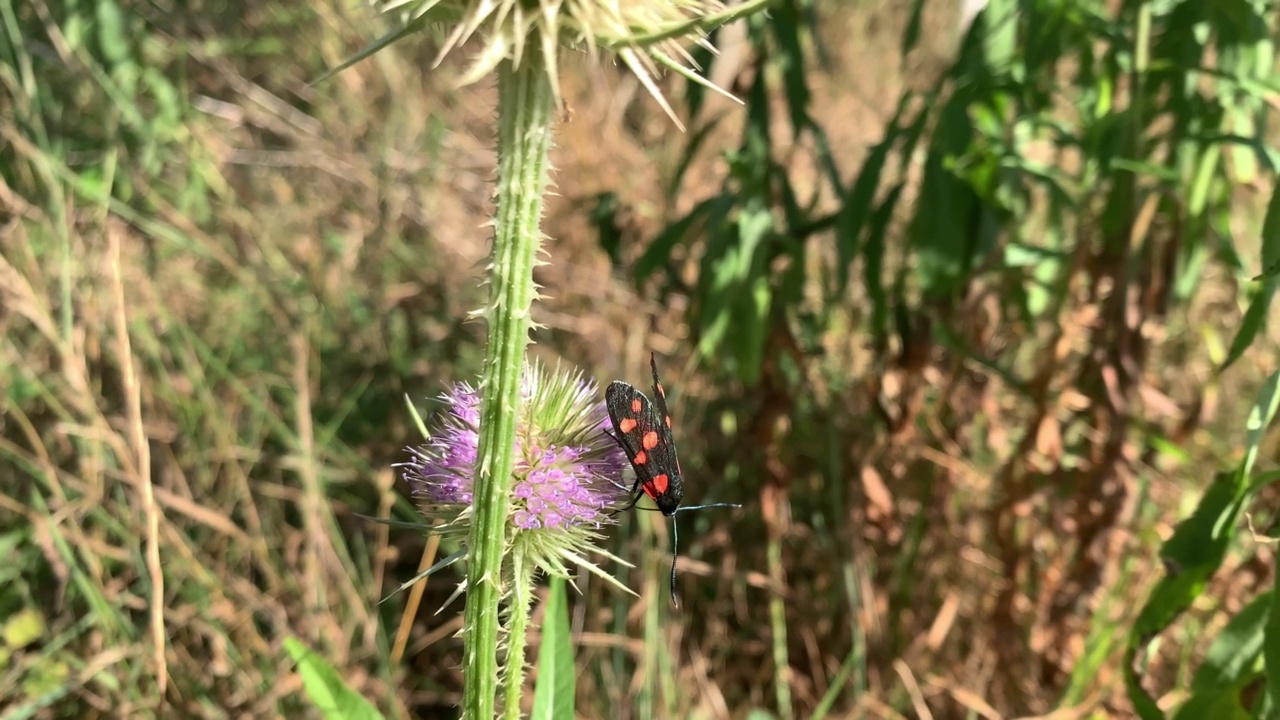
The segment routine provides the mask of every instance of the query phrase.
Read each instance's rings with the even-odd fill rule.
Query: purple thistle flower
[[[510,505],[509,524],[518,531],[560,531],[572,528],[595,530],[612,521],[607,510],[628,498],[626,487],[620,487],[626,456],[604,429],[610,427],[606,407],[598,398],[595,382],[564,374],[551,374],[527,366],[522,378],[522,405],[519,409]],[[451,517],[472,503],[474,470],[479,436],[479,391],[465,383],[459,383],[441,398],[448,406],[432,418],[430,436],[422,446],[408,448],[412,458],[399,465],[415,496],[432,509]]]
[[[545,371],[542,367],[526,365],[522,376],[521,399],[515,412],[516,428],[508,490],[505,528],[493,529],[502,536],[500,588],[512,603],[504,614],[510,624],[509,668],[521,668],[523,629],[537,572],[568,579],[574,567],[584,569],[624,592],[635,593],[597,564],[602,557],[627,567],[631,565],[599,546],[604,525],[614,522],[608,511],[631,497],[622,480],[629,461],[608,430],[612,424],[594,383],[578,374]],[[471,386],[460,382],[442,397],[446,405],[425,424],[414,414],[427,437],[422,445],[409,448],[410,458],[398,465],[426,515],[436,521],[433,530],[460,542],[464,547],[431,567],[402,588],[466,556],[472,549],[474,484],[480,425],[480,393]],[[450,601],[469,590],[465,580],[459,583]]]

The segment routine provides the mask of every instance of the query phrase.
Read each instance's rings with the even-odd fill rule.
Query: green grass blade
[[[538,669],[531,720],[551,720],[574,717],[575,673],[573,652],[571,644],[568,612],[563,578],[552,578],[542,629],[542,638],[539,650]]]
[[[325,718],[332,720],[383,720],[384,716],[367,700],[347,686],[337,671],[321,657],[294,637],[284,639],[285,649],[298,665],[298,672],[302,677],[305,691],[308,697]]]

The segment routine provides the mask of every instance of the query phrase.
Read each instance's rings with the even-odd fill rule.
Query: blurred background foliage
[[[952,717],[1261,716],[1280,708],[1280,609],[1273,608],[1275,493],[1276,332],[1266,324],[1280,269],[1280,201],[1276,193],[1277,7],[1264,0],[1139,1],[993,0],[974,18],[974,3],[778,0],[769,14],[716,32],[717,55],[699,55],[710,77],[745,101],[744,108],[668,77],[690,130],[680,135],[623,70],[567,56],[556,176],[533,354],[584,366],[600,380],[644,381],[647,350],[663,356],[692,501],[739,500],[747,509],[687,516],[681,613],[665,601],[666,526],[656,513],[630,514],[614,537],[640,601],[581,579],[568,598],[579,717]],[[491,88],[453,89],[462,64],[432,66],[433,38],[410,39],[318,85],[309,82],[391,27],[390,19],[351,4],[0,0],[0,549],[0,717],[304,716],[312,711],[294,663],[312,650],[389,717],[449,717],[460,691],[459,605],[432,615],[452,591],[453,570],[379,601],[451,548],[361,517],[416,518],[391,467],[417,436],[403,397],[427,409],[444,384],[475,376],[484,333],[467,315],[479,305],[492,171]],[[148,608],[160,604],[166,645],[157,651]],[[162,586],[148,560],[148,537],[158,544]]]

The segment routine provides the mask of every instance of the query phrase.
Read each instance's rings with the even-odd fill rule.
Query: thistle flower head
[[[546,59],[547,74],[558,104],[561,98],[556,60],[558,47],[583,48],[594,55],[602,48],[617,55],[678,126],[683,127],[653,79],[660,65],[735,100],[732,96],[695,73],[700,69],[682,43],[690,39],[714,51],[703,35],[706,30],[764,7],[770,0],[754,0],[729,9],[717,0],[384,0],[382,10],[403,12],[407,25],[434,23],[449,32],[435,62],[474,35],[483,38],[484,46],[459,84],[471,84],[496,69],[501,61],[510,60],[518,64],[529,46],[539,47]]]
[[[616,442],[605,432],[610,420],[593,382],[577,374],[547,371],[541,367],[526,365],[523,374],[507,519],[506,543],[545,572],[566,577],[570,563],[604,574],[585,558],[591,554],[611,556],[596,545],[603,527],[614,522],[608,512],[630,494],[619,483],[628,461]],[[409,448],[411,460],[400,464],[402,474],[427,515],[442,521],[438,529],[465,542],[470,525],[480,421],[480,393],[469,384],[459,383],[443,396],[446,407],[428,423],[429,437],[423,445]]]

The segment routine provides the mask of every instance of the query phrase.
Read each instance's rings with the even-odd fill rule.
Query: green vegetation
[[[1067,709],[1075,716],[1264,717],[1280,708],[1280,619],[1274,573],[1276,338],[1266,319],[1280,276],[1276,38],[1280,10],[1265,1],[1151,2],[992,1],[971,29],[957,32],[951,4],[777,0],[769,12],[715,32],[719,56],[693,51],[706,73],[745,102],[741,107],[676,76],[661,81],[686,133],[623,70],[564,55],[552,174],[560,197],[548,202],[532,354],[642,384],[650,347],[662,357],[691,502],[742,501],[745,510],[682,516],[681,612],[666,603],[667,525],[658,513],[628,514],[607,549],[638,567],[620,576],[640,600],[581,573],[574,586],[540,589],[531,623],[526,712],[564,718],[567,692],[579,717],[1015,717]],[[481,372],[486,326],[470,318],[482,306],[495,156],[493,87],[455,88],[471,48],[433,69],[438,40],[413,36],[315,85],[309,83],[393,26],[394,18],[345,3],[156,6],[123,0],[0,2],[0,552],[0,717],[447,717],[462,699],[461,603],[444,606],[462,572],[451,566],[379,602],[458,547],[408,526],[421,520],[392,466],[421,435],[404,397],[429,414],[445,386]]]

